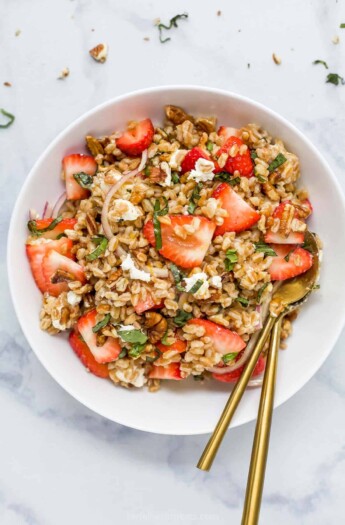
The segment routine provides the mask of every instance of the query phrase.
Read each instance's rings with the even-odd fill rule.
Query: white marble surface
[[[1,236],[0,391],[1,434],[0,461],[0,521],[1,525],[122,524],[239,524],[254,425],[250,424],[230,432],[211,473],[201,473],[194,466],[205,441],[205,436],[180,438],[145,434],[119,426],[93,414],[68,395],[51,379],[32,353],[21,332],[12,307],[6,282],[5,245],[11,209],[25,177],[39,154],[60,131],[76,117],[97,104],[115,95],[146,86],[174,83],[191,83],[221,87],[247,95],[268,105],[295,123],[321,149],[345,188],[344,119],[345,87],[325,84],[326,69],[310,65],[314,59],[324,59],[330,64],[330,71],[345,75],[345,29],[339,29],[339,22],[345,22],[344,1],[328,0],[277,2],[273,0],[237,2],[164,1],[59,0],[0,0],[0,106],[17,115],[12,128],[0,131]],[[345,421],[345,337],[344,333],[327,362],[303,390],[275,412],[261,523],[271,525],[330,525],[342,523],[345,509]],[[167,19],[185,9],[191,17],[173,32],[171,42],[161,45],[151,21],[156,17]],[[88,49],[102,41],[108,42],[110,49],[108,61],[102,66],[88,57]],[[71,69],[70,77],[63,81],[55,79],[66,65]],[[282,57],[282,66],[276,66],[270,58],[273,51]],[[335,34],[341,37],[337,46],[330,41]],[[11,89],[2,85],[6,80],[13,84]],[[219,8],[223,16],[215,16]],[[13,36],[18,28],[21,36]]]

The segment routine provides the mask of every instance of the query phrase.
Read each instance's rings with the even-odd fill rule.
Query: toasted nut
[[[148,332],[149,341],[153,344],[161,340],[167,330],[168,326],[167,320],[163,316],[163,315],[157,312],[147,312],[145,316],[146,320],[145,324]]]
[[[108,280],[111,281],[116,281],[122,274],[122,270],[123,269],[119,268],[118,269],[112,272],[108,275]]]
[[[269,198],[274,201],[279,201],[280,199],[280,197],[278,193],[272,184],[268,182],[267,182],[263,184],[263,190],[266,195],[268,195]]]
[[[278,57],[274,52],[272,55],[272,58],[274,62],[276,65],[280,65],[282,61],[280,57]]]
[[[103,43],[100,43],[102,44],[99,44],[89,51],[90,55],[97,61],[103,63],[106,61],[108,52],[108,48],[107,44]]]
[[[103,334],[101,333],[97,333],[96,338],[96,345],[99,347],[104,345],[106,341],[107,337]]]
[[[66,271],[58,269],[51,278],[51,283],[54,284],[60,283],[63,282],[74,281],[75,279],[75,277],[70,273]]]
[[[62,79],[62,80],[68,77],[70,73],[70,71],[68,67],[65,67],[61,72],[59,76],[58,75],[58,79]]]
[[[97,233],[98,229],[97,224],[93,216],[89,213],[87,213],[86,216],[86,222],[87,230],[90,236],[91,236]]]
[[[154,183],[163,182],[166,178],[167,175],[165,171],[164,171],[158,167],[151,166],[147,168],[147,177],[150,182]]]
[[[61,311],[61,313],[60,324],[66,326],[70,318],[70,313],[69,308],[65,307],[63,307]]]
[[[195,120],[195,124],[197,128],[208,133],[215,131],[216,125],[216,118],[212,117],[200,117]]]
[[[170,121],[176,125],[183,123],[185,120],[189,120],[193,122],[193,117],[189,115],[181,108],[177,106],[172,105],[168,105],[166,106],[165,107],[165,112],[167,117]]]
[[[99,140],[92,136],[87,135],[85,139],[86,140],[86,144],[89,150],[94,157],[100,154],[104,155],[104,149],[102,145]]]

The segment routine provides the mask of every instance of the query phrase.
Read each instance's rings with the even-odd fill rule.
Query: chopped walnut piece
[[[172,105],[166,105],[165,108],[166,117],[174,124],[177,125],[182,123],[186,120],[191,120],[191,121],[195,120],[189,115],[180,107]]]
[[[276,65],[280,65],[282,61],[280,57],[278,57],[274,52],[272,55],[272,58],[274,62]]]
[[[215,131],[216,123],[216,118],[214,117],[200,117],[195,120],[195,124],[197,128],[209,134]]]
[[[61,72],[59,76],[58,75],[58,79],[62,79],[62,80],[68,77],[70,73],[70,71],[68,67],[65,67]]]
[[[163,316],[163,315],[157,312],[147,312],[145,316],[146,320],[145,324],[148,332],[149,341],[153,344],[161,340],[167,330],[168,326],[167,320]]]
[[[9,82],[4,82],[3,85],[7,87],[11,87],[13,85]]]
[[[108,48],[107,44],[103,43],[101,43],[96,46],[89,51],[90,54],[94,60],[99,61],[97,62],[103,63],[106,61],[108,53]]]
[[[101,155],[105,154],[104,153],[104,149],[102,145],[99,140],[92,136],[88,135],[87,135],[85,139],[86,143],[87,146],[92,155],[95,157],[100,154]]]

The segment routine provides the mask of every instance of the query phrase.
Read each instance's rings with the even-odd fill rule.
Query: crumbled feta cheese
[[[74,291],[69,291],[67,294],[67,302],[72,306],[74,306],[80,302],[82,298],[81,295],[78,295],[73,292]]]
[[[178,149],[172,153],[169,162],[170,167],[174,170],[181,171],[181,164],[188,150]]]
[[[185,285],[185,289],[188,293],[191,290],[198,280],[202,280],[204,282],[203,283],[197,291],[193,295],[198,299],[206,298],[207,292],[208,292],[209,284],[207,280],[207,275],[203,272],[198,272],[200,273],[196,273],[190,277],[184,278]]]
[[[131,203],[131,202],[124,199],[116,199],[113,204],[111,208],[111,216],[116,216],[114,217],[117,221],[121,220],[128,221],[133,221],[137,219],[141,214],[138,208]]]
[[[219,290],[222,286],[222,281],[221,277],[217,275],[218,276],[215,276],[211,277],[209,281],[210,285],[216,288],[219,288]]]
[[[134,325],[119,325],[117,328],[117,332],[125,330],[129,331],[131,330],[135,330],[136,328],[135,329]]]
[[[116,375],[119,380],[123,382],[128,384],[129,383],[136,387],[140,388],[141,387],[147,382],[147,378],[145,376],[145,372],[144,368],[141,368],[137,370],[137,374],[134,380],[128,381],[128,380],[125,375],[124,371],[120,370],[116,370]]]
[[[214,172],[215,166],[213,162],[204,158],[200,158],[196,161],[194,169],[190,173],[187,180],[194,180],[197,182],[205,182],[211,180],[213,180],[214,176]]]
[[[122,262],[121,267],[123,271],[129,271],[131,279],[135,280],[135,279],[143,281],[148,282],[152,279],[149,273],[139,269],[135,267],[134,261],[132,259],[129,253],[126,257]]]
[[[159,183],[163,186],[171,186],[172,181],[171,176],[171,169],[170,165],[166,162],[162,162],[160,165],[160,168],[166,173],[166,177],[164,181],[163,181]]]
[[[60,320],[58,319],[53,319],[52,322],[53,327],[59,330],[65,330],[66,328],[67,327],[60,324]]]

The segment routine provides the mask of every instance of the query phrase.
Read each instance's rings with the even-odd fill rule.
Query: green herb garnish
[[[172,182],[175,184],[179,183],[180,181],[179,177],[177,172],[172,172],[171,177]]]
[[[28,221],[27,226],[29,230],[32,235],[38,236],[42,235],[42,234],[52,230],[63,220],[62,216],[60,216],[55,219],[45,228],[37,229],[37,224],[36,220],[32,220]]]
[[[265,283],[259,290],[257,296],[257,304],[260,304],[261,302],[261,300],[263,293],[267,287],[269,283]]]
[[[118,335],[126,342],[134,344],[145,344],[147,341],[147,336],[141,330],[137,329],[131,329],[129,330],[123,329],[117,331]]]
[[[155,239],[156,243],[156,249],[159,250],[162,248],[162,244],[161,227],[158,216],[162,216],[168,214],[169,211],[167,199],[165,198],[164,197],[165,204],[164,208],[160,209],[160,202],[157,198],[154,205],[153,223]]]
[[[92,328],[93,333],[96,333],[106,326],[109,323],[111,316],[110,314],[106,314],[105,317]]]
[[[341,84],[344,85],[345,83],[345,82],[344,78],[339,75],[335,73],[330,73],[327,75],[326,82],[327,83],[331,83],[337,86],[337,85]]]
[[[290,250],[284,258],[285,261],[288,262],[289,262],[290,257],[294,250],[294,248],[291,250]]]
[[[226,251],[224,263],[225,265],[225,269],[228,271],[232,271],[236,262],[238,262],[238,258],[237,251],[233,249],[230,249]]]
[[[167,340],[168,332],[167,330],[161,340],[161,343],[166,346],[170,346],[174,343],[169,343]]]
[[[268,169],[270,173],[271,173],[287,161],[286,157],[281,153],[279,153],[273,161],[269,164]]]
[[[99,235],[99,236],[94,237],[93,236],[92,241],[97,247],[93,252],[87,255],[86,255],[85,259],[88,261],[92,261],[96,259],[105,252],[106,249],[108,244],[108,239],[104,236]]]
[[[259,243],[254,243],[255,247],[255,252],[261,252],[269,256],[277,256],[276,252],[268,245],[266,243],[262,242],[257,242]]]
[[[182,310],[178,310],[177,313],[176,317],[173,320],[175,325],[179,327],[182,327],[194,316],[190,313],[186,312]]]
[[[203,374],[199,374],[201,375],[193,375],[193,379],[196,381],[203,381],[204,379],[204,378]]]
[[[163,29],[167,30],[171,30],[173,27],[177,28],[178,26],[177,21],[180,20],[189,18],[187,13],[182,13],[184,14],[179,14],[170,19],[169,24],[170,25],[166,25],[162,23],[157,24],[157,25],[159,32],[159,39],[161,43],[165,43],[171,40],[172,39],[168,37],[164,39],[163,38]]]
[[[189,205],[188,206],[187,210],[189,214],[193,214],[197,206],[197,202],[200,198],[200,192],[203,186],[202,183],[198,183],[194,188],[191,196]]]
[[[15,116],[1,108],[0,109],[0,113],[8,119],[10,120],[4,124],[0,124],[0,128],[6,128],[10,127],[13,123],[15,119]]]
[[[267,181],[267,179],[261,175],[256,173],[255,169],[254,171],[254,174],[256,178],[257,178],[259,182],[264,183],[268,182]]]
[[[209,140],[206,144],[206,147],[208,151],[212,152],[213,150],[214,144],[211,142]]]
[[[172,273],[175,283],[177,290],[181,292],[185,291],[185,290],[181,283],[185,277],[184,273],[174,264],[170,264],[170,266],[169,267]]]
[[[156,355],[154,357],[148,356],[146,358],[146,362],[150,363],[154,363],[162,354],[162,352],[157,348],[155,348],[154,351]]]
[[[225,172],[221,172],[215,175],[214,180],[217,180],[228,183],[229,185],[234,186],[238,185],[241,181],[240,177],[230,178],[233,176],[229,173],[224,171]]]
[[[254,160],[258,157],[258,156],[255,150],[251,150],[250,155],[251,159]]]
[[[321,289],[320,288],[320,284],[315,284],[312,289],[315,290]]]
[[[149,177],[150,173],[151,169],[150,171],[150,166],[146,166],[144,170],[143,171],[144,175],[147,177]]]
[[[204,282],[202,279],[198,279],[192,287],[187,293],[194,294],[200,289]]]
[[[241,304],[241,305],[245,307],[248,306],[249,302],[249,300],[243,297],[238,296],[235,300]]]
[[[339,27],[341,28],[345,28],[345,23],[341,23]]]
[[[313,65],[317,65],[319,64],[323,65],[327,70],[328,68],[328,66],[326,62],[322,60],[315,60],[314,62],[313,60]]]
[[[239,354],[235,353],[230,353],[223,355],[222,359],[225,364],[229,363],[229,362],[234,360],[237,356]]]
[[[127,350],[125,347],[120,353],[118,357],[119,358],[123,358],[127,356]]]
[[[146,343],[140,344],[139,342],[138,344],[134,344],[132,348],[128,351],[128,355],[133,358],[139,357],[140,355],[143,351],[145,349]]]
[[[312,254],[313,256],[314,252],[314,248],[313,245],[309,243],[306,241],[304,241],[303,245],[301,247],[305,250],[306,250]]]
[[[90,187],[93,181],[93,177],[91,175],[87,174],[84,172],[81,172],[74,174],[73,177],[80,186],[85,189],[90,189]]]

